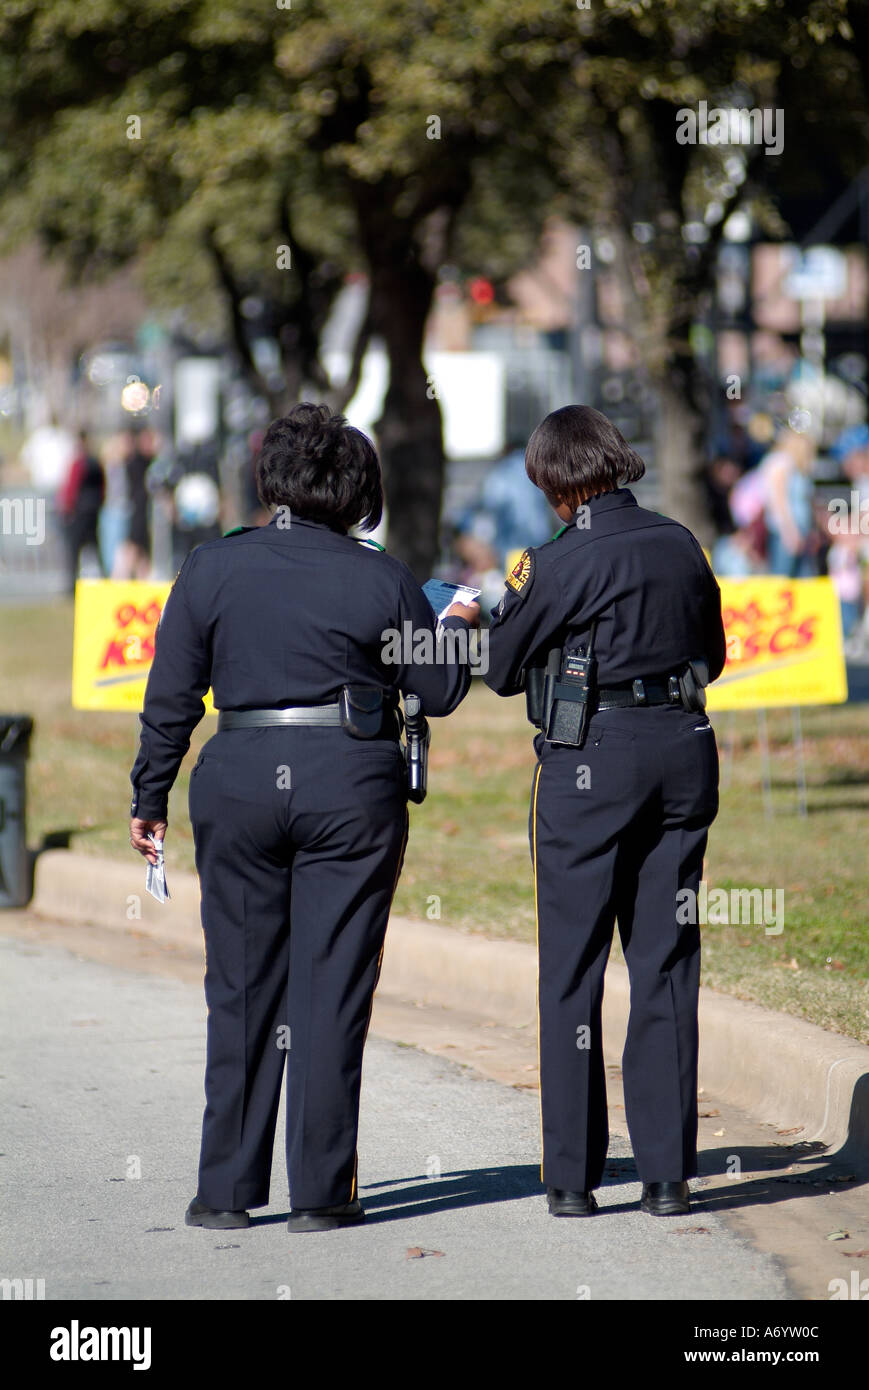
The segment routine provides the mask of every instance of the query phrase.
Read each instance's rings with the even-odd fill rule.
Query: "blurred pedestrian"
[[[126,443],[124,434],[115,433],[107,437],[103,443],[100,454],[105,482],[105,499],[99,518],[98,531],[102,562],[106,573],[113,578],[122,578],[120,571],[121,549],[126,537],[128,524],[125,459]]]
[[[76,442],[72,433],[60,425],[56,414],[52,412],[49,423],[44,423],[33,430],[21,449],[21,458],[30,475],[34,488],[52,492],[62,485],[76,452]]]
[[[139,429],[126,432],[124,444],[124,475],[126,491],[127,527],[125,539],[118,548],[113,574],[115,578],[134,579],[148,579],[151,567],[150,499],[146,479],[154,454],[151,432]]]
[[[741,527],[728,534],[720,536],[712,547],[711,558],[713,572],[720,578],[744,578],[765,573],[764,557],[757,547],[755,533],[751,527]]]
[[[812,467],[816,451],[815,441],[809,433],[797,431],[789,427],[777,435],[774,447],[764,458],[759,466],[766,490],[765,518],[767,533],[767,558],[769,572],[794,579],[818,574],[816,537],[813,501]]]
[[[558,528],[558,521],[540,490],[530,482],[525,467],[525,439],[513,438],[511,450],[486,476],[481,495],[481,512],[492,528],[491,539],[503,576],[508,557],[516,551],[544,544]]]
[[[844,638],[848,639],[855,631],[862,615],[863,586],[864,582],[861,564],[861,537],[853,532],[840,533],[835,530],[835,518],[828,516],[827,525],[831,542],[826,559],[827,571],[831,578],[839,600]]]
[[[850,522],[847,533],[833,524],[834,517],[829,518],[828,526],[833,542],[827,558],[828,571],[832,577],[840,600],[844,636],[848,645],[846,649],[850,657],[863,660],[869,655],[869,425],[864,423],[847,428],[837,438],[829,453],[839,463],[843,475],[851,485],[851,496],[846,499]]]
[[[845,429],[838,437],[830,451],[831,456],[840,464],[843,475],[852,483],[861,504],[869,500],[869,425],[863,424]]]
[[[493,606],[500,596],[507,568],[525,548],[544,544],[558,529],[558,521],[543,495],[530,481],[525,470],[525,441],[514,433],[510,439],[510,451],[486,474],[479,500],[459,520],[454,548],[464,566],[463,581],[481,588],[481,601]]]
[[[716,533],[720,536],[726,536],[732,533],[736,528],[730,505],[730,495],[743,474],[739,464],[731,457],[719,454],[708,463],[704,479],[708,507]]]
[[[68,561],[67,590],[74,594],[82,554],[88,547],[93,550],[101,576],[106,575],[98,540],[98,522],[105,495],[105,479],[100,461],[91,449],[87,430],[79,431],[77,447],[57,499],[58,509],[65,534]]]

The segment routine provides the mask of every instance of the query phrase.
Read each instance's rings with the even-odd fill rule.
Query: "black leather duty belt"
[[[600,689],[597,693],[595,704],[597,710],[670,704],[682,705],[682,701],[678,678],[674,675],[667,678],[637,679],[627,685]]]
[[[317,706],[270,709],[227,710],[219,712],[218,731],[241,729],[292,726],[340,726],[341,722],[338,703]]]

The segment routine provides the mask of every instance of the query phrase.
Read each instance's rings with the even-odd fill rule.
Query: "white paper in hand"
[[[157,864],[148,863],[146,874],[146,891],[152,895],[158,902],[165,902],[170,896],[166,883],[163,848],[162,841],[155,839],[153,835],[148,836],[157,851]]]
[[[469,604],[477,600],[481,592],[479,588],[456,584],[432,578],[422,585],[422,589],[428,600],[438,620],[442,621],[451,605],[455,603]]]

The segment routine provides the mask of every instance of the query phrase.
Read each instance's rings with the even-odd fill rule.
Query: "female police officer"
[[[393,891],[400,871],[407,834],[407,786],[395,708],[398,691],[414,691],[432,716],[450,713],[468,692],[469,672],[459,640],[437,643],[434,614],[408,568],[349,537],[349,526],[374,527],[382,515],[379,461],[370,440],[323,405],[300,404],[268,428],[257,463],[258,490],[263,503],[277,508],[270,523],[201,545],[186,558],[163,610],[141,718],[141,744],[134,767],[131,844],[152,861],[166,826],[167,798],[210,686],[220,714],[217,733],[205,744],[191,775],[189,801],[202,894],[208,1016],[204,1112],[198,1189],[185,1218],[190,1225],[225,1228],[249,1225],[247,1209],[268,1203],[272,1150],[285,1055],[288,1069],[287,1144],[291,1231],[322,1230],[363,1218],[356,1190],[356,1138],[363,1049]],[[411,651],[428,652],[428,663],[386,664],[384,639],[395,631],[432,634]],[[443,626],[466,629],[480,609],[455,605]]]
[[[588,407],[569,406],[549,414],[533,433],[526,452],[526,470],[566,524],[551,542],[525,553],[510,575],[490,631],[487,683],[501,695],[539,689],[542,666],[550,665],[544,707],[532,713],[540,722],[530,819],[538,936],[542,1145],[542,1174],[553,1216],[591,1215],[597,1208],[593,1190],[601,1181],[609,1137],[600,1016],[604,973],[616,916],[631,981],[631,1011],[623,1063],[626,1114],[647,1212],[663,1216],[688,1211],[688,1179],[696,1174],[697,1018],[700,940],[695,913],[684,909],[699,886],[707,833],[718,807],[718,751],[697,685],[720,674],[726,657],[718,586],[695,537],[674,521],[639,507],[623,483],[641,478],[645,465],[607,418]]]

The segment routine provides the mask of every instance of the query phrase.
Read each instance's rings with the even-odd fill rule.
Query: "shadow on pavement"
[[[445,1173],[437,1177],[427,1177],[421,1174],[361,1188],[359,1194],[365,1208],[367,1224],[399,1220],[455,1208],[483,1205],[541,1195],[543,1191],[538,1165],[517,1165],[503,1168],[493,1167]],[[288,1213],[251,1218],[251,1225],[263,1225],[285,1221]]]
[[[725,1186],[696,1190],[692,1195],[692,1215],[822,1195],[830,1191],[849,1191],[865,1183],[835,1154],[824,1159],[824,1145],[803,1143],[792,1146],[735,1146],[700,1151],[699,1177],[725,1176],[732,1169],[734,1157],[739,1158],[740,1172]],[[386,1223],[453,1209],[478,1206],[542,1196],[544,1189],[537,1164],[462,1170],[444,1173],[434,1179],[421,1174],[360,1188],[367,1224]],[[633,1158],[608,1158],[603,1182],[597,1191],[640,1182]],[[638,1210],[638,1198],[606,1204],[604,1216]],[[288,1212],[251,1217],[252,1226],[285,1223]],[[741,1172],[748,1171],[752,1176],[742,1179]]]

